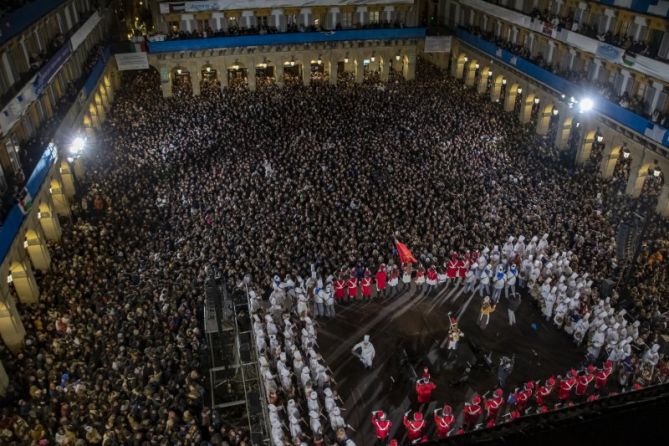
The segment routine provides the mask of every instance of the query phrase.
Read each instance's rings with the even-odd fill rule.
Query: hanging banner
[[[452,38],[451,36],[426,36],[425,41],[424,53],[439,53],[450,52],[451,48]]]
[[[622,61],[623,50],[614,46],[604,43],[600,43],[597,47],[596,52],[596,56],[607,61],[615,63],[621,63]]]
[[[117,66],[120,71],[137,70],[144,70],[149,68],[148,58],[146,52],[135,52],[131,53],[119,53],[115,55]]]
[[[33,84],[34,91],[37,96],[41,94],[48,84],[51,79],[58,71],[69,57],[71,53],[70,46],[67,42],[54,54],[48,62],[42,66],[35,77]]]
[[[96,10],[87,20],[72,36],[70,40],[72,49],[72,51],[76,50],[80,44],[84,42],[86,38],[99,22],[100,22],[101,18],[98,12]]]

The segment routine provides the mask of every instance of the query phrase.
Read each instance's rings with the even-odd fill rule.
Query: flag
[[[402,263],[417,263],[417,261],[414,257],[409,248],[404,244],[396,240],[395,239],[395,244],[398,251],[399,256]]]

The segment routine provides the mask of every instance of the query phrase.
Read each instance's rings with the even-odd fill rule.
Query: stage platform
[[[516,313],[517,324],[509,327],[506,302],[503,296],[486,329],[482,331],[478,324],[481,299],[478,294],[465,294],[462,287],[449,287],[427,296],[411,284],[411,288],[395,297],[380,298],[367,302],[360,301],[337,307],[337,317],[331,320],[321,319],[318,334],[319,347],[324,358],[333,371],[337,389],[345,404],[345,420],[356,430],[351,435],[358,446],[370,446],[376,443],[370,420],[372,410],[383,409],[393,423],[390,436],[402,441],[407,433],[401,424],[403,415],[407,410],[421,407],[415,402],[415,380],[412,369],[420,375],[424,364],[429,366],[433,380],[437,385],[430,404],[420,409],[428,416],[428,434],[433,431],[432,410],[448,402],[459,417],[464,403],[475,392],[482,394],[497,388],[497,365],[502,355],[515,355],[515,367],[505,387],[505,393],[530,380],[542,380],[580,366],[585,354],[584,349],[577,347],[566,333],[544,320],[531,298],[523,293],[523,301]],[[447,350],[439,348],[448,331],[448,311],[460,316],[459,325],[465,336],[459,346],[456,358],[447,359]],[[373,370],[365,370],[359,360],[351,354],[351,348],[368,333],[376,350]],[[492,353],[493,369],[473,368],[466,383],[458,383],[468,363],[474,362],[474,349]],[[532,328],[533,323],[538,325],[537,331]]]

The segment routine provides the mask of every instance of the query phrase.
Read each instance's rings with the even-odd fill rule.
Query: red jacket
[[[377,289],[380,291],[385,289],[386,287],[387,275],[386,271],[378,271],[376,274],[376,281]]]
[[[377,418],[376,414],[373,413],[371,421],[375,429],[376,437],[380,440],[384,440],[388,437],[390,429],[392,426],[392,422],[389,420],[381,420]]]
[[[546,400],[550,395],[552,392],[552,387],[544,386],[539,386],[536,393],[535,394],[537,405],[541,406],[545,404]]]
[[[568,400],[571,395],[571,391],[574,386],[576,382],[575,378],[571,377],[570,378],[561,380],[559,384],[558,397],[561,400]]]
[[[417,399],[419,403],[427,403],[430,401],[431,395],[436,386],[437,385],[430,381],[426,383],[417,383],[416,386]]]
[[[457,274],[459,278],[464,278],[466,273],[468,269],[467,263],[463,260],[461,260],[457,262],[458,272]]]
[[[372,279],[368,277],[364,277],[361,282],[362,292],[363,297],[371,297],[372,291],[371,287],[372,283]]]
[[[595,388],[599,390],[600,389],[606,386],[607,380],[611,373],[611,369],[598,369],[595,373]]]
[[[439,438],[445,438],[448,434],[456,421],[454,416],[451,414],[445,415],[440,411],[434,413],[434,419],[436,427],[436,433]]]
[[[464,408],[464,415],[466,424],[471,425],[476,423],[482,412],[481,406],[477,404],[476,405],[472,404],[466,404]]]
[[[403,421],[403,423],[407,430],[407,435],[409,440],[412,441],[417,439],[421,437],[423,430],[425,426],[425,420],[416,421],[412,420],[409,420],[405,414]]]
[[[590,374],[585,374],[587,375],[582,375],[577,378],[576,386],[575,391],[576,395],[581,396],[585,395],[589,386],[590,382],[594,379],[594,375]]]
[[[341,299],[345,297],[346,293],[345,289],[347,285],[345,280],[341,279],[337,279],[334,283],[335,291],[335,298],[337,299]]]
[[[485,408],[488,413],[488,417],[495,418],[500,408],[503,403],[503,398],[495,396],[486,400],[484,404]]]
[[[427,276],[428,280],[433,281],[437,281],[438,279],[438,275],[435,269],[431,268],[429,270],[428,268]]]
[[[452,260],[448,262],[447,267],[447,277],[450,279],[456,278],[458,274],[458,261],[456,260]]]
[[[347,283],[348,289],[348,297],[353,298],[357,297],[357,293],[358,291],[357,287],[358,283],[356,278],[350,278]]]

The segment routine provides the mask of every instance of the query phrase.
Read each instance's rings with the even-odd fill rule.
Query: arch
[[[309,72],[310,82],[314,82],[320,84],[324,84],[328,82],[328,76],[326,72],[325,66],[325,62],[320,55],[319,58],[311,59],[309,64],[310,68]]]
[[[587,160],[590,158],[592,147],[596,137],[596,130],[591,130],[586,132],[583,141],[580,145],[577,154],[576,162],[579,164],[583,164]]]
[[[25,241],[24,246],[35,269],[45,272],[49,270],[51,262],[51,258],[45,241],[38,232],[32,229],[28,229],[25,234]]]
[[[228,85],[230,88],[239,89],[248,88],[248,68],[243,64],[238,61],[236,61],[225,69],[227,70]]]
[[[29,265],[25,262],[15,260],[10,264],[9,269],[8,281],[12,284],[21,302],[25,304],[33,304],[37,302],[39,297],[39,289],[35,280],[33,272]]]
[[[355,82],[356,64],[354,60],[345,55],[345,56],[336,61],[337,67],[337,77],[336,82],[339,84],[352,84]]]
[[[186,67],[182,66],[177,66],[172,69],[170,73],[170,77],[172,81],[172,93],[176,96],[189,96],[193,94],[192,75]]]
[[[510,88],[507,84],[505,95],[504,110],[507,112],[513,112],[514,110],[517,98],[522,92],[520,85],[515,83],[510,86]],[[521,90],[521,93],[518,91]]]
[[[59,215],[70,216],[69,202],[64,192],[63,186],[58,179],[54,178],[51,181],[49,190],[56,210]]]
[[[205,63],[201,68],[200,79],[200,94],[211,94],[216,93],[221,91],[221,85],[218,70],[213,66],[209,63]]]
[[[59,220],[58,219],[50,205],[47,201],[42,201],[39,206],[37,216],[46,238],[52,241],[59,241],[61,237],[62,232]]]
[[[491,92],[491,102],[499,102],[502,92],[502,87],[506,84],[506,80],[504,79],[503,75],[499,74],[500,75],[495,76],[492,83]]]
[[[284,61],[283,66],[283,81],[284,85],[289,86],[295,86],[303,84],[303,67],[301,61],[291,58],[291,60]]]
[[[274,85],[276,81],[276,68],[270,61],[265,58],[263,62],[256,64],[255,70],[257,87],[262,88],[267,86]]]

